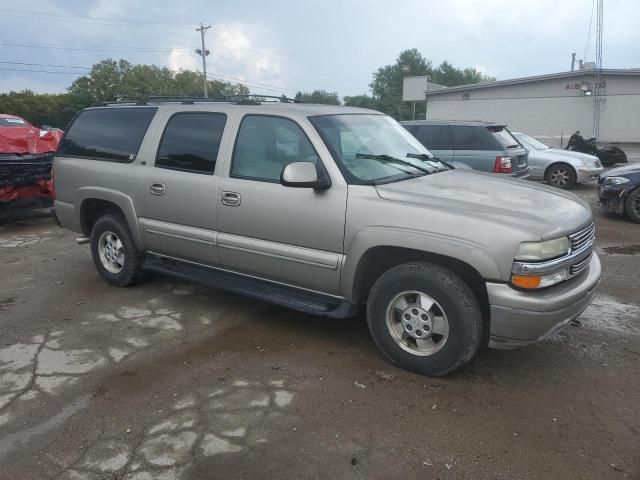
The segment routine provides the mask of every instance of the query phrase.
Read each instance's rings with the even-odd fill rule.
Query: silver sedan
[[[520,143],[529,151],[528,160],[530,168],[530,180],[543,180],[556,187],[564,189],[570,189],[577,183],[582,183],[594,180],[604,171],[599,159],[595,156],[578,152],[556,149],[548,146],[526,134],[517,132],[512,132]]]

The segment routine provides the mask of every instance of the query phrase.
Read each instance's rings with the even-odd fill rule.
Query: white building
[[[591,137],[594,129],[594,112],[598,90],[594,84],[596,77],[595,70],[583,69],[574,71],[441,89],[426,88],[426,78],[422,81],[424,96],[417,110],[424,115],[425,101],[427,119],[476,120],[494,121],[507,124],[511,130],[525,132],[550,144],[559,145],[562,138],[565,144],[571,134],[579,129],[585,137]],[[605,69],[600,71],[599,81],[600,115],[598,140],[604,142],[640,142],[640,69]],[[403,100],[417,101],[415,85],[411,85],[413,98],[407,98],[408,91],[403,93]]]

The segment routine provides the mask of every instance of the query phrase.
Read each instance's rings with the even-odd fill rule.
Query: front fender
[[[346,256],[343,268],[341,288],[343,296],[349,299],[353,298],[353,289],[360,261],[370,249],[377,247],[387,247],[404,248],[452,258],[465,263],[474,269],[486,280],[500,280],[508,276],[510,272],[503,272],[489,249],[482,245],[471,240],[428,232],[401,228],[379,227],[367,227],[357,232],[346,249]]]

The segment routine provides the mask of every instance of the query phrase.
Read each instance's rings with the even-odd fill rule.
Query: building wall
[[[586,74],[582,77],[545,80],[528,83],[454,92],[430,96],[428,100],[427,119],[486,120],[506,123],[511,130],[525,132],[553,145],[559,145],[562,137],[565,143],[573,131],[580,130],[586,138],[592,135],[593,127],[594,97],[584,95],[580,89],[566,87],[594,80],[592,74]],[[607,84],[602,90],[602,97],[599,140],[605,142],[640,142],[640,75],[601,75],[602,80]],[[468,94],[469,98],[463,100],[463,94]]]

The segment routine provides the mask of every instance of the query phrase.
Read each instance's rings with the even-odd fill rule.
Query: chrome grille
[[[571,277],[577,275],[583,271],[589,266],[592,256],[592,254],[589,254],[586,258],[570,266],[569,273]]]
[[[595,224],[592,223],[590,226],[571,235],[569,237],[571,244],[571,251],[574,252],[585,250],[592,247],[594,242],[595,236]]]

